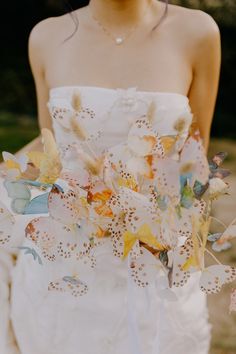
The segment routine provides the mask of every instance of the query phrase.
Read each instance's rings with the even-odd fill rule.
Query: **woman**
[[[88,110],[99,117],[119,100],[127,108],[113,113],[113,121],[101,121],[105,130],[105,137],[95,147],[99,150],[101,146],[111,145],[124,136],[126,126],[122,120],[121,112],[128,112],[132,105],[142,100],[154,99],[166,120],[156,127],[165,132],[169,133],[170,122],[179,111],[192,112],[198,124],[206,152],[208,148],[210,131],[217,93],[220,68],[220,36],[218,26],[210,16],[202,11],[188,9],[154,0],[91,0],[88,5],[63,16],[47,19],[34,26],[29,39],[29,57],[37,91],[39,127],[54,130],[59,147],[63,150],[63,145],[70,143],[70,138],[57,122],[51,123],[54,106],[67,107],[75,90],[81,95]],[[44,287],[49,274],[56,276],[60,265],[49,265],[42,270],[21,255],[14,269],[11,254],[1,251],[1,309],[0,352],[6,354],[18,353],[23,354],[94,354],[117,353],[132,354],[205,354],[209,352],[210,330],[205,295],[196,289],[196,280],[194,276],[186,288],[177,289],[178,302],[168,302],[155,296],[157,289],[152,288],[145,292],[133,288],[127,290],[122,271],[106,253],[99,261],[94,288],[90,295],[75,300],[60,294],[48,294]],[[29,217],[20,216],[17,222],[17,235],[21,245],[25,228]],[[41,149],[40,137],[24,149],[31,150]],[[12,285],[11,299],[8,303],[8,285],[11,281]],[[65,165],[71,162],[66,158],[62,161]],[[74,31],[75,23],[79,27]],[[68,269],[74,269],[71,263]]]

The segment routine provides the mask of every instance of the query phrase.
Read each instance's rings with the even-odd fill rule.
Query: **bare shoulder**
[[[66,14],[64,15],[47,18],[41,21],[34,26],[31,31],[29,35],[28,42],[28,46],[29,58],[32,65],[37,65],[37,67],[45,68],[49,59],[52,55],[63,42],[74,32],[75,28],[76,18],[75,18],[74,22],[72,16],[76,14]]]
[[[34,45],[42,47],[50,45],[56,42],[57,43],[63,40],[63,36],[67,36],[73,28],[73,22],[71,19],[69,13],[64,15],[55,17],[51,17],[43,20],[36,24],[32,29],[29,36],[29,45],[36,46]]]
[[[83,7],[78,10],[58,16],[46,18],[35,25],[32,29],[29,36],[29,47],[41,48],[39,50],[45,50],[43,49],[49,50],[60,44],[72,34],[76,30],[76,25],[81,17],[82,17],[85,9],[85,7]]]
[[[219,27],[217,23],[213,17],[209,14],[201,10],[195,9],[186,8],[181,6],[175,5],[169,5],[169,9],[170,17],[173,21],[172,22],[174,27],[178,28],[178,33],[185,34],[188,39],[194,42],[204,41],[210,39],[217,40],[220,36],[220,32]]]

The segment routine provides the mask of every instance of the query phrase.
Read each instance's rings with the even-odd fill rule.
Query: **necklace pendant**
[[[118,37],[114,40],[117,42],[115,43],[119,45],[123,43],[124,39],[122,37]]]

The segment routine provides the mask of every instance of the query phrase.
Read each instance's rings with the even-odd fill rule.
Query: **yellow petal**
[[[127,231],[123,234],[124,242],[124,247],[122,259],[125,259],[134,245],[137,239],[136,235],[128,231]]]
[[[100,204],[99,206],[95,207],[94,208],[94,209],[98,215],[101,215],[105,217],[109,217],[112,218],[114,216],[112,211],[111,208],[104,203]]]
[[[59,154],[58,151],[57,145],[52,132],[48,129],[47,128],[43,128],[41,131],[44,148],[45,153],[51,156],[52,157],[58,157]]]
[[[96,192],[96,193],[92,195],[92,200],[95,201],[100,201],[105,202],[109,200],[112,194],[111,190],[107,189],[108,190],[104,190],[101,192]]]
[[[28,152],[27,155],[31,163],[32,162],[36,168],[40,169],[41,164],[43,160],[46,156],[45,153],[38,151],[30,151],[32,152]]]
[[[15,169],[19,170],[20,173],[20,167],[19,163],[15,162],[17,161],[10,160],[6,160],[5,163],[5,165],[7,169]]]
[[[48,184],[54,183],[59,176],[61,171],[62,167],[60,160],[59,151],[58,153],[57,145],[52,132],[48,128],[43,128],[41,131],[42,136],[42,140],[44,147],[44,153],[30,153],[32,158],[37,165],[40,171],[39,181],[43,183],[50,183]]]
[[[145,175],[144,176],[150,179],[153,179],[154,177],[153,169],[152,168],[153,160],[153,156],[151,155],[149,155],[145,157],[146,163],[147,161],[148,169],[148,173]]]
[[[57,179],[60,175],[61,168],[61,164],[56,160],[55,160],[48,158],[44,158],[46,159],[42,161],[40,168],[40,172],[39,181],[43,183],[54,184]]]
[[[192,257],[188,258],[186,262],[181,266],[182,270],[187,271],[191,266],[196,267],[197,265],[196,259],[193,255]]]
[[[147,224],[143,224],[140,228],[137,233],[137,238],[144,243],[148,244],[148,245],[158,249],[159,250],[164,250],[165,248],[158,242],[156,238],[152,233],[150,228]]]
[[[138,187],[136,181],[134,177],[124,178],[120,177],[117,182],[119,187],[126,187],[132,190],[137,191]]]
[[[99,238],[103,238],[104,237],[106,233],[105,230],[104,230],[99,226],[97,226],[96,237]]]

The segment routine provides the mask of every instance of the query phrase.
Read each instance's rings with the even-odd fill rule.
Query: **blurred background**
[[[2,51],[1,49],[0,66],[0,151],[5,150],[14,152],[38,135],[35,88],[28,61],[28,37],[31,30],[36,23],[45,18],[62,14],[67,10],[63,0],[15,0],[1,2],[1,24],[2,28],[0,32]],[[219,151],[227,151],[229,155],[224,165],[232,171],[229,181],[231,187],[231,196],[222,197],[220,201],[215,203],[214,212],[222,220],[229,223],[236,213],[236,114],[234,98],[236,90],[236,0],[170,0],[170,3],[190,8],[200,9],[212,15],[220,27],[222,47],[222,65],[219,90],[212,129],[212,136],[209,154],[210,156]],[[229,295],[232,286],[225,286],[224,291],[219,295],[209,295],[210,319],[213,325],[212,330],[213,335],[211,354],[236,354],[236,314],[228,315]],[[234,247],[220,256],[221,260],[232,264],[236,264],[236,243]],[[83,7],[83,1],[75,0],[70,2],[74,9],[79,2]]]

